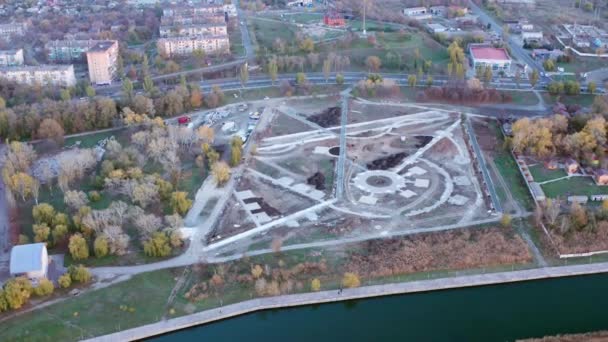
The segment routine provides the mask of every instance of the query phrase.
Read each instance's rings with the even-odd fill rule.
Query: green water
[[[286,309],[258,312],[157,337],[150,341],[315,341],[511,341],[521,338],[570,333],[576,333],[608,329],[608,294],[608,275],[588,276],[547,280],[491,286],[430,292]]]

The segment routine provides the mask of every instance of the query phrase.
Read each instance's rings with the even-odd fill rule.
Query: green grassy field
[[[608,194],[608,187],[597,186],[591,178],[592,177],[573,177],[541,185],[547,197],[552,198],[560,197],[564,198],[568,196],[579,195],[591,195]]]
[[[502,93],[504,93],[512,97],[512,101],[511,103],[518,105],[526,105],[526,106],[539,104],[538,103],[539,101],[537,96],[533,92],[525,91],[502,91]]]
[[[587,94],[573,95],[575,96],[564,95],[554,96],[547,93],[543,93],[542,95],[544,99],[547,104],[554,104],[558,102],[558,101],[564,104],[569,105],[577,104],[584,107],[587,107],[592,105],[594,101],[596,95]]]
[[[543,165],[540,164],[529,167],[530,172],[534,178],[535,182],[542,182],[562,177],[567,176],[566,172],[563,169],[553,170],[546,169]]]
[[[181,269],[157,271],[138,275],[127,281],[102,289],[90,292],[54,305],[19,316],[0,325],[0,335],[4,341],[73,341],[118,331],[157,321],[165,314],[165,305],[171,290],[175,283],[174,277],[181,273]],[[122,305],[128,306],[127,310],[120,310]]]
[[[492,155],[493,160],[498,170],[510,189],[504,189],[510,191],[516,201],[520,203],[524,208],[531,209],[534,207],[532,198],[522,176],[514,159],[510,153],[502,148],[494,152]],[[504,139],[502,133],[496,124],[496,122],[489,123],[493,128],[498,138],[497,145],[502,146]]]

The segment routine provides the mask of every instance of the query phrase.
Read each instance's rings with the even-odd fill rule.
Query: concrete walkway
[[[152,336],[190,327],[261,310],[325,303],[390,295],[413,293],[427,291],[498,284],[552,278],[608,272],[608,262],[595,264],[555,267],[516,271],[484,274],[459,276],[455,277],[371,286],[343,290],[341,294],[336,290],[297,294],[255,299],[225,306],[185,316],[162,321],[91,339],[86,341],[129,341],[142,339]]]

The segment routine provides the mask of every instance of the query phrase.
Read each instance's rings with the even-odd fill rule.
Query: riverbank
[[[536,269],[465,276],[382,285],[370,286],[343,290],[340,294],[335,290],[254,299],[181,317],[171,319],[115,333],[94,338],[86,341],[132,341],[229,318],[257,311],[264,310],[298,306],[336,302],[341,301],[411,293],[489,285],[564,277],[602,273],[608,272],[608,263],[541,268]]]

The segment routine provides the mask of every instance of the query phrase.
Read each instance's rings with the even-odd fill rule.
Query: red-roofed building
[[[342,27],[346,25],[345,19],[343,15],[338,13],[334,11],[330,11],[324,15],[324,24],[330,26],[338,27]]]
[[[505,71],[509,69],[511,65],[511,59],[507,51],[503,48],[495,48],[490,46],[471,44],[469,48],[473,69],[484,68],[489,65],[496,71]]]

